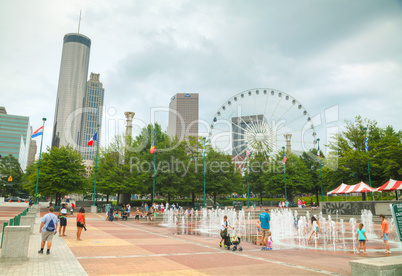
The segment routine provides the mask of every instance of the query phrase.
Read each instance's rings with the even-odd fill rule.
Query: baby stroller
[[[236,232],[232,233],[234,234],[228,234],[225,239],[224,243],[227,247],[227,251],[228,250],[236,251],[237,249],[240,251],[242,251],[242,247],[240,245],[241,238],[237,236]],[[233,246],[231,250],[230,246]]]

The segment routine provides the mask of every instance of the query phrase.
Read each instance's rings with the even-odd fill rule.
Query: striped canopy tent
[[[343,183],[335,189],[329,192],[327,192],[327,195],[334,194],[345,194],[346,192],[351,186]]]
[[[402,190],[402,181],[399,181],[391,179],[390,180],[385,183],[385,184],[380,187],[374,190],[377,192],[382,191],[389,191]]]
[[[375,189],[371,187],[365,183],[363,182],[361,182],[355,185],[350,186],[350,188],[345,192],[348,193],[360,193],[373,192]]]

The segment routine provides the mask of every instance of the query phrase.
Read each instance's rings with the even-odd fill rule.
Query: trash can
[[[101,213],[102,209],[102,207],[103,206],[99,205],[97,207],[97,213]]]
[[[111,204],[105,204],[105,212],[108,213],[111,207]]]
[[[71,207],[70,211],[70,215],[73,216],[73,211],[74,211]]]

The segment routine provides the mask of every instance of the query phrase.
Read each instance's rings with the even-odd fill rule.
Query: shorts
[[[367,241],[365,240],[359,240],[359,242],[361,242],[365,243]]]
[[[81,222],[77,222],[77,227],[79,227],[83,228],[84,226],[85,225]]]
[[[221,230],[220,235],[222,238],[223,240],[227,235],[227,229],[223,230]]]
[[[60,217],[60,226],[67,226],[67,221],[66,217]]]
[[[270,229],[267,229],[261,228],[262,232],[262,237],[268,237],[270,234]]]
[[[55,234],[55,232],[42,231],[42,241],[52,241],[53,237]]]
[[[139,220],[139,215],[136,215],[135,220]]]
[[[389,234],[385,233],[383,235],[383,240],[386,241],[388,240],[388,235]]]

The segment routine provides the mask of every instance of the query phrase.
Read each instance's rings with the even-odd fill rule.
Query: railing
[[[25,216],[27,213],[29,209],[30,208],[28,208],[24,210],[24,211],[17,215],[13,218],[11,218],[9,222],[4,222],[3,225],[2,237],[1,238],[0,248],[2,248],[3,241],[4,235],[4,231],[6,226],[20,226],[21,218],[21,216]]]

